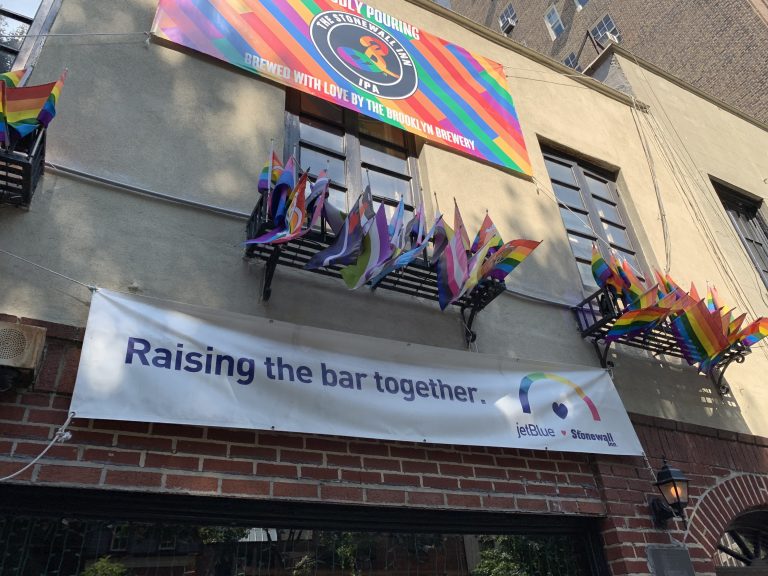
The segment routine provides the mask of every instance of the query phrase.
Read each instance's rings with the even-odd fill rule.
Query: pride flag
[[[482,278],[482,266],[488,252],[501,239],[497,236],[488,238],[483,247],[473,254],[468,264],[466,280],[459,293],[453,297],[451,303],[455,302],[465,294],[469,293],[475,288]]]
[[[392,252],[386,215],[386,206],[382,203],[377,211],[372,224],[364,236],[362,250],[355,263],[345,267],[341,271],[341,275],[348,288],[356,289],[363,285],[371,278],[377,275]]]
[[[623,337],[630,337],[636,334],[644,332],[652,328],[669,314],[669,309],[657,306],[653,306],[645,308],[626,311],[617,319],[606,335],[606,340],[616,340]]]
[[[11,129],[21,138],[31,134],[40,124],[39,117],[42,111],[58,82],[52,82],[46,84],[13,88],[9,87],[4,87],[5,95],[4,109],[7,126]]]
[[[683,355],[691,365],[705,361],[713,357],[730,345],[725,335],[722,331],[719,315],[713,315],[708,309],[704,300],[699,300],[696,304],[690,307],[680,314],[671,323],[671,327]]]
[[[357,200],[344,222],[333,244],[324,250],[316,253],[305,266],[306,270],[329,266],[333,264],[350,264],[355,261],[360,253],[363,238],[374,218],[373,203],[370,187],[366,187],[363,193]]]
[[[424,251],[435,234],[439,222],[442,222],[442,216],[438,215],[430,230],[425,234],[420,234],[415,237],[417,241],[413,243],[409,250],[401,251],[394,253],[386,263],[382,266],[377,275],[372,278],[371,283],[373,288],[389,274],[395,271],[406,267]],[[419,215],[418,219],[423,223],[423,210]]]
[[[461,240],[461,244],[464,248],[465,251],[469,251],[471,246],[466,228],[464,225],[463,220],[457,203],[454,197],[454,205],[455,209],[454,214],[454,231],[460,235]]]
[[[437,260],[437,277],[438,299],[441,310],[445,309],[457,296],[461,291],[467,279],[467,253],[463,243],[461,229],[454,233]],[[441,219],[442,226],[438,226],[438,231],[445,226]]]
[[[284,243],[299,237],[306,232],[305,224],[307,216],[306,203],[306,186],[308,174],[305,171],[300,178],[295,188],[295,193],[287,210],[287,215],[282,226],[277,226],[259,237],[246,241],[246,244],[277,244]]]
[[[8,87],[17,87],[28,70],[26,68],[19,70],[15,70],[0,74],[0,82],[4,83]]]
[[[476,253],[479,249],[485,245],[489,239],[496,237],[497,241],[491,247],[491,249],[498,249],[504,244],[493,222],[488,213],[486,213],[485,217],[477,234],[470,248],[472,253]]]
[[[739,333],[738,342],[748,347],[753,345],[768,335],[768,318],[762,317],[750,324]]]
[[[269,213],[269,218],[274,221],[276,227],[281,227],[284,223],[290,193],[294,189],[296,182],[296,171],[298,163],[293,155],[291,156],[286,163],[284,168],[273,189],[270,197],[268,201]]]
[[[533,250],[537,248],[541,241],[528,240],[524,239],[516,239],[505,244],[486,260],[482,269],[482,277],[489,277],[501,281],[529,256]]]
[[[56,107],[67,76],[67,70],[64,70],[59,79],[54,85],[50,92],[47,99],[39,113],[37,119],[43,126],[47,127],[56,114]]]
[[[262,195],[268,193],[272,186],[276,184],[282,172],[283,164],[273,149],[271,153],[271,159],[266,163],[259,176],[257,187],[258,190]],[[271,171],[271,178],[268,176]]]
[[[611,285],[618,290],[621,290],[624,284],[616,269],[615,261],[611,253],[611,260],[613,265],[609,265],[604,259],[594,243],[592,245],[592,254],[591,267],[593,276],[598,286],[602,288],[607,285]]]

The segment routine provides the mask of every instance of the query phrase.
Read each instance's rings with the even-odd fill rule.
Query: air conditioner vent
[[[4,322],[0,322],[0,374],[1,378],[0,389],[6,389],[16,386],[27,386],[34,382],[42,363],[45,347],[46,329],[41,327]]]
[[[23,332],[16,328],[0,328],[0,360],[10,360],[21,356],[25,351],[27,344],[27,340]]]

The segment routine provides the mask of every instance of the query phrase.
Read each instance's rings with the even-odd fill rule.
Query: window
[[[434,0],[436,3],[448,9],[451,9],[451,0]]]
[[[366,185],[370,184],[376,211],[380,202],[387,205],[387,217],[391,218],[399,201],[403,196],[406,210],[412,212],[419,197],[414,137],[400,129],[298,91],[290,91],[287,96],[286,143],[292,153],[295,148],[300,165],[314,176],[326,168],[331,179],[329,200],[338,208],[348,212]]]
[[[574,0],[574,2],[576,6],[577,11],[579,11],[585,6],[586,6],[589,0]]]
[[[609,40],[615,40],[616,42],[620,42],[622,38],[621,34],[610,15],[607,15],[601,20],[591,29],[590,34],[600,45],[605,46]]]
[[[42,38],[38,37],[43,31],[43,21],[51,9],[54,0],[0,0],[0,73],[25,66],[34,44],[40,45]]]
[[[730,219],[748,254],[764,283],[768,286],[768,226],[759,211],[761,203],[751,200],[745,196],[736,192],[717,182],[713,182],[714,187],[717,192]]]
[[[561,215],[578,268],[584,288],[590,292],[598,289],[591,272],[592,243],[596,244],[607,260],[609,255],[607,245],[611,247],[618,258],[627,260],[642,280],[644,275],[638,261],[629,230],[619,207],[614,177],[599,169],[555,152],[546,152],[544,156],[553,191],[557,197]]]
[[[571,52],[563,61],[565,65],[578,71],[582,70],[581,66],[579,66],[578,62],[578,58],[574,52]]]
[[[556,7],[552,6],[546,13],[545,19],[548,29],[553,40],[560,36],[565,30],[565,28],[561,20]]]
[[[499,17],[499,24],[501,31],[505,34],[511,33],[517,24],[518,20],[515,10],[510,2],[503,10]]]

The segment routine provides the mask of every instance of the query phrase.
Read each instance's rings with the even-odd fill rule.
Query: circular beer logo
[[[358,88],[370,94],[388,99],[404,99],[413,94],[417,88],[418,80],[413,61],[401,43],[381,27],[358,16],[338,11],[328,11],[316,15],[310,25],[310,32],[313,43],[327,63],[339,74]]]

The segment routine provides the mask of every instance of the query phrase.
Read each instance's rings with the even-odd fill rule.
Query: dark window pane
[[[408,175],[408,167],[406,154],[400,151],[374,142],[364,141],[361,140],[361,159],[364,164],[375,166],[404,175]]]
[[[577,187],[578,186],[571,167],[549,159],[545,159],[545,162],[550,179],[559,181]]]
[[[339,106],[304,93],[301,93],[301,111],[334,124],[339,125],[343,125],[343,109]]]
[[[12,50],[18,51],[23,43],[24,37],[27,33],[29,29],[29,25],[16,19],[5,16],[0,16],[0,45],[8,48]]]
[[[309,169],[312,173],[316,174],[323,170],[327,170],[330,178],[335,182],[343,186],[346,182],[344,165],[344,161],[330,155],[302,146],[300,150],[300,163],[303,170]]]
[[[359,126],[360,134],[373,137],[401,148],[405,148],[405,132],[394,126],[365,116],[359,115]]]
[[[302,118],[300,126],[300,138],[304,141],[310,142],[342,154],[344,153],[344,144],[343,133],[340,129],[329,126],[308,118]]]
[[[413,201],[411,191],[410,180],[406,180],[371,170],[363,171],[362,177],[364,186],[368,184],[369,178],[373,197],[386,198],[396,201],[403,197],[406,204],[413,205]]]
[[[11,70],[17,54],[6,51],[0,48],[0,72],[6,72]]]
[[[553,183],[553,190],[555,193],[557,198],[563,203],[573,207],[584,209],[584,204],[581,196],[581,192],[577,189],[570,188],[560,184]]]

